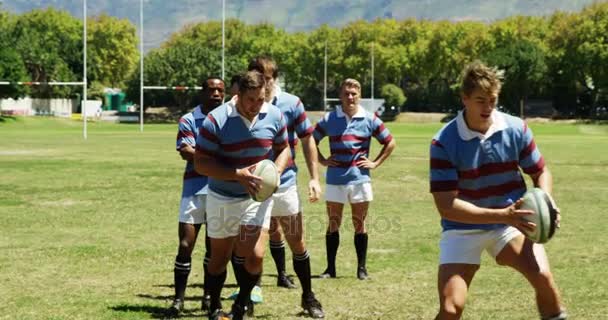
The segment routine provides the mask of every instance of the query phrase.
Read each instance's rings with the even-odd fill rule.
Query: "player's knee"
[[[193,243],[192,243],[186,239],[181,239],[179,243],[179,248],[180,252],[190,253],[193,249]]]

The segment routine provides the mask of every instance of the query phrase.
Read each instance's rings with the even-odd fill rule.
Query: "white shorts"
[[[261,203],[249,198],[235,198],[222,196],[212,191],[209,191],[206,210],[207,214],[207,233],[210,238],[222,239],[239,235],[240,225],[249,226],[257,226],[268,230],[270,223],[270,215],[273,203],[272,197]]]
[[[207,194],[201,194],[199,195],[194,195],[190,197],[185,197],[181,199],[180,207],[179,212],[179,222],[183,223],[192,224],[201,224],[205,223],[205,214],[206,202]]]
[[[326,201],[332,202],[343,203],[354,203],[369,202],[373,200],[373,193],[372,189],[371,182],[365,182],[360,184],[338,185],[326,184]]]
[[[481,261],[481,254],[485,249],[494,259],[510,241],[516,237],[522,234],[519,230],[511,226],[505,226],[505,227],[493,230],[448,230],[443,232],[440,241],[440,264],[456,263],[467,264],[474,264],[479,265]]]
[[[302,205],[297,189],[297,185],[294,185],[283,188],[279,188],[273,195],[272,198],[274,203],[273,204],[271,216],[273,217],[288,216],[296,215],[303,211]]]

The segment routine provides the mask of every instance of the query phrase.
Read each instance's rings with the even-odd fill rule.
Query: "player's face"
[[[340,99],[342,104],[342,108],[344,112],[350,115],[355,114],[359,104],[360,98],[360,90],[355,87],[349,86],[351,87],[342,87],[340,94]]]
[[[492,123],[491,115],[497,103],[498,97],[498,91],[487,92],[478,88],[477,87],[468,97],[466,94],[461,97],[466,111],[465,118],[470,129],[484,133],[486,132]]]
[[[258,89],[253,89],[247,90],[243,92],[239,92],[237,106],[238,112],[245,117],[251,121],[259,112],[265,100],[265,88],[263,87]]]
[[[223,82],[218,79],[211,79],[207,81],[207,89],[203,91],[203,104],[214,108],[222,104],[224,99],[225,93],[225,87]]]
[[[275,79],[273,76],[272,72],[268,71],[264,73],[264,75],[266,83],[266,101],[269,101],[273,98],[274,94]]]

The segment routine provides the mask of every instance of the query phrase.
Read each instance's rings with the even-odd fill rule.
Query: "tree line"
[[[338,28],[325,25],[309,32],[288,33],[269,24],[247,25],[237,20],[226,20],[225,55],[225,80],[245,69],[250,58],[260,54],[269,54],[278,62],[285,89],[302,97],[310,110],[323,109],[324,71],[324,56],[327,51],[327,97],[337,97],[339,83],[350,76],[363,82],[363,97],[371,97],[371,63],[372,49],[374,56],[374,96],[387,98],[400,104],[403,111],[447,112],[459,109],[458,82],[460,70],[467,63],[477,58],[504,71],[504,84],[500,99],[501,108],[517,114],[521,105],[531,99],[550,101],[562,117],[599,117],[598,110],[608,105],[608,2],[593,4],[576,13],[557,12],[546,17],[515,16],[489,23],[470,21],[444,21],[379,19],[370,22],[359,20]],[[16,15],[0,10],[0,80],[25,81],[79,81],[82,77],[82,21],[62,11],[44,9]],[[221,21],[212,21],[188,25],[175,33],[158,48],[146,53],[144,73],[145,85],[189,86],[197,85],[208,76],[219,76],[221,71]],[[88,21],[88,82],[94,97],[105,87],[117,87],[125,90],[130,101],[139,101],[139,57],[136,27],[128,21],[102,15]],[[145,106],[162,105],[181,112],[196,103],[196,91],[145,91]],[[0,95],[13,97],[27,95],[41,97],[78,95],[81,89],[64,87],[43,87],[0,86]]]

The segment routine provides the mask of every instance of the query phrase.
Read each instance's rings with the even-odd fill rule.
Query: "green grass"
[[[177,245],[177,214],[183,162],[174,150],[176,125],[147,125],[141,134],[137,125],[89,123],[87,141],[83,140],[81,123],[52,119],[18,118],[0,123],[0,319],[129,319],[156,318],[169,303],[173,293],[173,263]],[[388,124],[399,143],[395,153],[373,176],[375,196],[369,215],[370,244],[368,268],[373,280],[364,283],[355,279],[356,261],[350,219],[344,219],[338,261],[338,280],[313,280],[313,286],[330,319],[431,319],[437,309],[436,276],[440,227],[439,219],[428,192],[428,144],[440,124]],[[554,174],[555,184],[554,195],[563,212],[562,228],[547,247],[555,276],[572,319],[601,319],[608,315],[608,278],[605,271],[608,264],[608,236],[605,232],[608,207],[608,127],[589,125],[533,124],[537,142]],[[486,256],[473,283],[465,312],[465,319],[537,319],[532,290],[521,276],[509,269],[499,267]],[[300,291],[275,288],[274,265],[267,255],[263,285],[266,302],[255,309],[258,319],[283,319],[298,318]],[[325,205],[306,203],[307,238],[314,275],[322,272],[325,266],[324,230],[325,226]],[[199,245],[195,251],[186,307],[189,317],[201,318],[200,306],[203,251]],[[300,183],[306,183],[306,175],[302,174]],[[234,284],[231,275],[226,283]],[[372,154],[380,149],[375,145]]]

